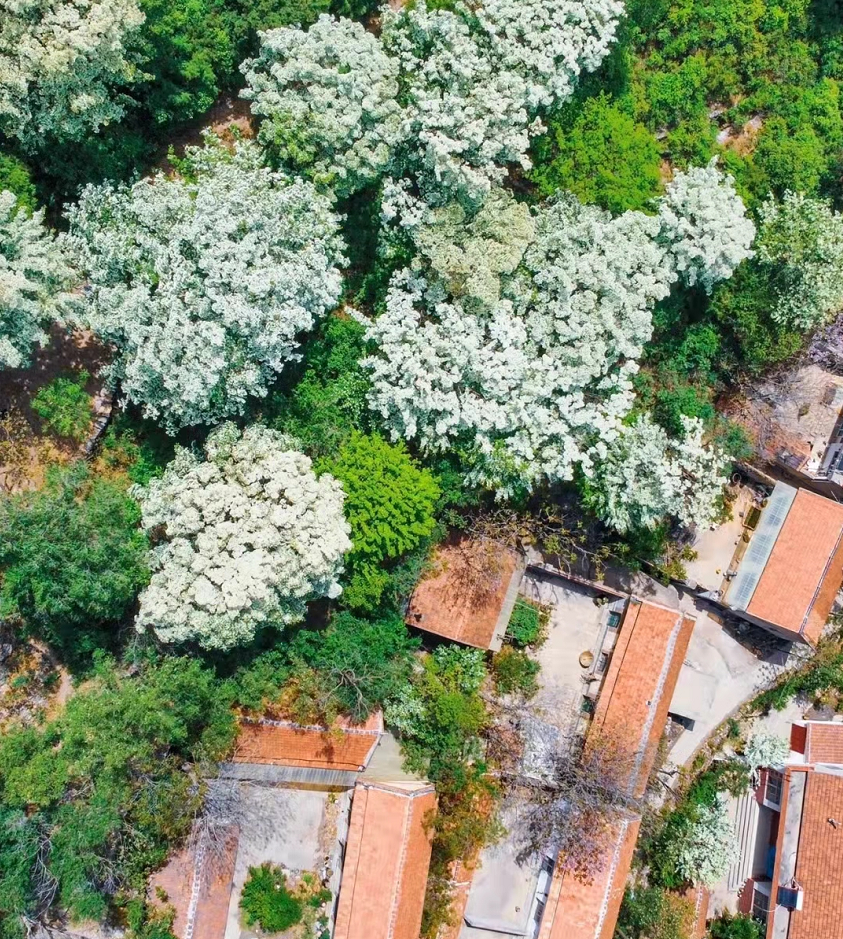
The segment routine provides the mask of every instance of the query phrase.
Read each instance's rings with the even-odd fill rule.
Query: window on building
[[[607,625],[609,629],[616,629],[619,627],[621,620],[621,614],[615,611],[611,611],[608,615]]]
[[[767,776],[766,786],[764,800],[768,803],[777,806],[781,806],[783,779],[781,774],[774,771],[770,771]]]
[[[757,920],[765,924],[767,923],[770,901],[770,897],[753,887],[752,917]]]
[[[596,666],[596,674],[603,675],[608,667],[609,661],[609,654],[602,651],[599,655]]]

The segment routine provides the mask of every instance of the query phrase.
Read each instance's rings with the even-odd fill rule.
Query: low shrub
[[[494,657],[492,665],[492,674],[496,689],[500,693],[505,694],[518,693],[528,698],[534,696],[538,690],[536,677],[540,669],[539,663],[529,657],[524,651],[510,647],[505,647]]]
[[[514,606],[507,628],[506,634],[515,646],[522,647],[540,645],[546,637],[547,613],[537,605],[525,600],[519,599]]]
[[[31,402],[32,409],[40,418],[45,429],[61,437],[80,442],[84,439],[91,422],[91,399],[85,389],[91,375],[83,369],[74,377],[58,377],[49,384],[40,389]]]
[[[275,933],[283,931],[300,922],[303,916],[303,903],[288,891],[284,873],[280,868],[269,863],[265,863],[258,867],[250,867],[248,879],[243,888],[240,904],[247,925],[252,927],[257,926],[266,933]]]

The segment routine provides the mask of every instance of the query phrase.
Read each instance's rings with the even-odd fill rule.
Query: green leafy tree
[[[763,925],[758,921],[744,915],[733,915],[724,910],[724,913],[709,924],[709,936],[713,939],[763,939],[765,932]]]
[[[432,534],[435,526],[434,511],[440,492],[434,476],[427,470],[418,466],[407,453],[403,443],[391,444],[376,435],[365,435],[354,432],[334,459],[323,461],[319,468],[340,480],[346,493],[344,510],[352,530],[353,549],[346,559],[351,575],[345,598],[347,605],[370,610],[377,605],[386,582],[381,565],[413,550]]]
[[[288,657],[295,664],[300,663],[324,676],[337,710],[361,722],[377,707],[382,707],[386,701],[402,693],[410,681],[414,653],[420,643],[410,636],[401,615],[394,613],[373,620],[358,618],[345,610],[334,616],[328,628],[323,631],[301,630],[289,646]]]
[[[633,119],[627,111],[605,94],[587,100],[574,111],[574,106],[563,108],[559,116],[550,122],[548,134],[535,143],[535,166],[530,175],[542,195],[549,196],[560,190],[570,190],[583,202],[596,204],[615,213],[646,209],[660,190],[660,155],[656,139],[647,127]]]
[[[44,489],[8,497],[0,506],[0,616],[17,620],[25,630],[44,636],[68,658],[79,662],[110,638],[106,628],[122,619],[148,578],[146,536],[139,530],[140,510],[118,482],[92,478],[84,463],[67,468],[49,470]]]
[[[232,745],[235,728],[230,703],[213,674],[194,660],[170,658],[144,668],[136,678],[123,677],[107,661],[98,663],[93,679],[70,699],[61,714],[37,728],[12,728],[0,740],[0,917],[4,936],[14,936],[22,915],[31,919],[51,913],[40,908],[36,890],[54,882],[53,906],[73,919],[102,919],[118,903],[144,896],[147,876],[187,834],[203,799],[196,772],[185,772],[186,764],[206,765],[222,757]],[[47,870],[33,862],[38,851]]]
[[[17,197],[18,203],[31,212],[35,210],[36,204],[36,197],[35,188],[32,182],[30,172],[24,163],[16,157],[6,153],[0,152],[0,191],[6,190],[11,192]]]
[[[264,932],[271,933],[283,932],[301,921],[303,913],[303,905],[287,888],[285,875],[282,869],[269,863],[265,863],[258,867],[250,867],[248,879],[243,888],[240,901],[246,923],[250,926],[259,926]]]
[[[85,388],[90,377],[87,371],[83,370],[74,377],[59,377],[39,390],[32,400],[31,406],[46,428],[59,436],[78,441],[83,440],[91,422],[91,399]]]

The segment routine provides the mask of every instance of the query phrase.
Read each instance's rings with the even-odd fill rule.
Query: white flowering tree
[[[696,418],[683,417],[684,438],[673,438],[646,414],[623,428],[587,484],[589,500],[596,513],[611,527],[622,533],[637,528],[652,528],[670,515],[686,525],[705,526],[714,519],[725,482],[726,459],[719,449],[704,442],[703,422]]]
[[[570,479],[577,464],[589,470],[595,458],[603,458],[632,402],[635,361],[651,333],[651,306],[667,294],[673,273],[655,239],[659,221],[635,212],[617,218],[569,198],[535,211],[535,236],[515,274],[503,278],[499,301],[469,312],[462,299],[449,296],[440,284],[407,269],[393,276],[384,312],[368,326],[367,337],[378,350],[364,362],[372,375],[371,407],[381,416],[394,437],[417,438],[423,450],[436,451],[459,443],[475,453],[476,466],[472,479],[497,489],[503,495],[533,485],[539,478]]]
[[[389,162],[402,131],[402,116],[398,101],[398,62],[386,55],[378,39],[356,22],[323,15],[305,33],[295,28],[282,28],[261,33],[259,55],[241,66],[248,85],[242,95],[252,101],[252,112],[262,119],[258,137],[283,164],[302,173],[317,184],[332,188],[341,199],[378,178]]]
[[[775,734],[760,731],[751,735],[747,742],[743,752],[743,758],[749,769],[751,774],[755,774],[759,768],[780,767],[785,763],[790,753],[790,745],[789,741]]]
[[[44,211],[31,215],[18,204],[15,195],[8,191],[0,191],[0,368],[19,368],[28,364],[33,344],[46,342],[45,326],[56,316],[63,291],[70,283],[70,272],[59,247],[44,225]]]
[[[214,422],[242,411],[248,395],[264,396],[269,382],[297,355],[300,336],[337,303],[341,290],[342,245],[329,201],[304,180],[291,180],[260,165],[257,145],[241,144],[234,154],[211,144],[188,152],[191,174],[188,178],[156,176],[131,186],[86,187],[78,205],[70,210],[68,245],[89,282],[88,303],[82,321],[118,349],[110,374],[121,383],[123,394],[172,432],[183,426]]]
[[[735,190],[733,176],[720,173],[714,158],[706,167],[694,167],[685,172],[677,172],[659,201],[659,215],[662,225],[661,235],[672,254],[678,275],[691,286],[699,283],[709,294],[717,282],[729,278],[741,261],[752,256],[751,246],[755,235],[755,227],[746,215],[744,203]]]
[[[711,806],[698,806],[697,818],[688,831],[677,855],[677,870],[687,881],[712,888],[722,879],[737,858],[739,850],[733,823],[728,814],[726,797],[722,793],[717,795],[715,803]]]
[[[771,316],[786,327],[802,330],[813,329],[823,324],[843,308],[843,216],[833,210],[829,202],[788,191],[780,202],[771,197],[761,208],[758,247],[759,260],[768,267],[773,278],[776,300]]]
[[[350,549],[349,528],[343,516],[343,493],[339,482],[326,473],[317,478],[309,458],[292,448],[291,439],[256,424],[241,433],[229,422],[213,431],[205,444],[205,461],[181,448],[162,476],[134,493],[141,503],[145,530],[163,532],[164,541],[151,552],[152,579],[141,595],[137,630],[153,629],[163,642],[196,642],[208,649],[225,650],[250,641],[260,626],[281,627],[302,620],[309,599],[338,595],[343,556]]]
[[[476,212],[455,201],[434,209],[417,200],[404,204],[401,223],[412,239],[418,253],[413,263],[414,269],[426,272],[428,277],[441,284],[450,295],[456,298],[464,298],[466,305],[480,304],[488,307],[499,300],[502,276],[514,274],[523,258],[526,250],[535,237],[535,223],[528,205],[517,202],[508,190],[495,187]],[[388,184],[384,189],[387,201],[394,188]]]
[[[452,10],[428,10],[422,1],[399,9],[383,11],[383,41],[386,51],[399,62],[405,95],[408,136],[400,166],[418,179],[423,197],[433,205],[456,199],[479,202],[494,183],[504,179],[509,163],[528,168],[529,139],[543,130],[538,111],[569,97],[581,69],[595,69],[610,48],[623,7],[617,0],[524,0],[516,5],[494,0],[474,6],[457,2]]]
[[[80,139],[104,125],[120,119],[124,110],[119,89],[140,77],[134,46],[137,32],[145,18],[135,0],[0,0],[0,131],[19,140],[26,148],[35,149],[47,136],[59,139]]]

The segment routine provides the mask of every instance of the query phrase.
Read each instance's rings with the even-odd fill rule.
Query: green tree
[[[403,443],[391,444],[376,435],[364,435],[354,431],[334,458],[322,461],[319,467],[341,481],[346,494],[344,510],[352,530],[353,549],[346,558],[350,576],[345,602],[353,608],[372,609],[377,606],[386,583],[386,572],[381,569],[384,562],[392,561],[413,550],[432,534],[435,526],[434,511],[440,492],[434,476],[426,469],[419,467],[407,453]]]
[[[197,772],[185,772],[185,764],[205,765],[222,757],[233,743],[234,723],[229,700],[211,673],[194,660],[171,658],[142,668],[138,678],[124,677],[109,662],[99,662],[93,680],[69,700],[62,714],[37,728],[12,728],[0,740],[0,901],[0,919],[4,935],[14,937],[21,915],[39,916],[36,889],[54,879],[56,889],[53,904],[74,919],[103,918],[116,903],[144,896],[147,874],[163,863],[171,849],[185,837],[203,799]],[[39,849],[48,873],[32,862]]]
[[[70,467],[50,469],[43,489],[11,496],[0,505],[0,616],[17,620],[24,629],[43,636],[71,661],[82,662],[94,649],[111,641],[105,627],[122,619],[148,578],[146,536],[139,530],[140,510],[118,482],[92,478],[84,463]]]
[[[78,442],[84,438],[91,422],[91,399],[85,388],[90,377],[87,371],[83,370],[74,377],[58,377],[38,391],[31,403],[32,408],[41,420],[45,428],[59,436]]]
[[[240,903],[247,925],[260,927],[264,932],[271,933],[283,932],[301,921],[303,913],[302,902],[292,895],[287,887],[283,869],[266,862],[259,867],[249,867],[249,878],[244,885],[241,896]]]
[[[414,652],[418,647],[418,641],[410,636],[401,616],[395,613],[372,620],[359,618],[346,611],[340,611],[324,631],[304,630],[299,632],[289,647],[288,656],[293,663],[300,662],[324,676],[338,710],[356,720],[362,721],[375,709],[402,692],[410,681]]]
[[[585,101],[582,105],[563,108],[559,116],[550,122],[548,134],[535,144],[535,167],[529,175],[542,195],[549,196],[560,190],[570,190],[583,202],[594,203],[617,214],[625,211],[646,209],[660,190],[659,149],[653,134],[604,93]]]
[[[30,172],[24,163],[16,157],[6,153],[0,152],[0,191],[6,190],[10,191],[17,197],[19,205],[26,207],[30,212],[36,208],[36,199],[35,188],[32,182]]]
[[[761,923],[747,916],[730,914],[727,910],[709,924],[709,936],[713,939],[763,939],[765,932]]]

